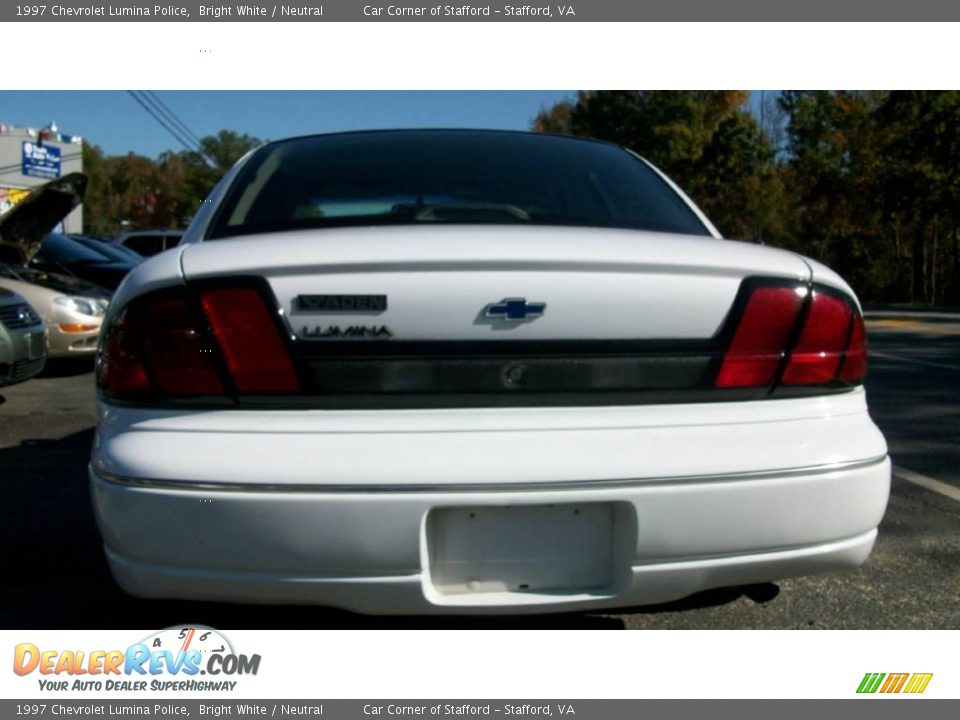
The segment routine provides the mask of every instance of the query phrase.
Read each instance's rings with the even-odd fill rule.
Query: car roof
[[[585,136],[580,136],[558,133],[503,129],[437,128],[424,127],[426,128],[393,128],[353,130],[306,134],[279,139],[265,143],[260,147],[274,146],[286,143],[317,138],[326,138],[387,135],[453,135],[457,134],[476,137],[488,135],[493,136],[499,135],[504,136],[538,138],[551,138],[574,142],[599,144],[624,150],[624,147],[616,143]]]

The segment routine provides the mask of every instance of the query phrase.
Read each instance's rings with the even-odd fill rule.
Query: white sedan
[[[267,603],[314,603],[369,613],[516,613],[641,605],[675,600],[707,588],[753,583],[858,565],[868,558],[889,496],[890,466],[884,439],[869,417],[865,398],[866,340],[860,307],[848,284],[826,267],[790,252],[724,240],[694,204],[653,166],[621,147],[589,140],[523,133],[438,130],[361,132],[296,138],[267,144],[242,159],[213,190],[179,245],[134,269],[111,302],[98,363],[99,423],[90,469],[95,509],[113,575],[134,596]]]

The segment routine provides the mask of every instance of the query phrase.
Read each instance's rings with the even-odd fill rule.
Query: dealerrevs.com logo
[[[257,675],[261,660],[260,654],[239,654],[221,633],[211,628],[197,626],[169,628],[128,646],[125,650],[115,649],[108,650],[46,649],[31,643],[19,643],[14,650],[14,673],[24,677],[36,674],[41,691],[117,691],[121,692],[170,691],[233,691],[238,684],[237,676]]]

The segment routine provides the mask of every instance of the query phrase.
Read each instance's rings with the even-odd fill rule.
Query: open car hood
[[[52,230],[75,208],[82,203],[89,179],[83,173],[71,173],[34,189],[26,198],[0,217],[0,262],[15,264],[27,264],[39,250],[44,235]]]

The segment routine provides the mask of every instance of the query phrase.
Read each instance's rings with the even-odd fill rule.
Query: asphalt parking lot
[[[90,509],[85,468],[93,436],[94,392],[90,363],[51,366],[39,379],[0,390],[0,534],[6,554],[7,578],[0,615],[3,628],[159,628],[187,622],[226,628],[458,627],[659,629],[822,628],[960,629],[960,322],[918,318],[872,320],[869,324],[872,357],[867,386],[872,415],[886,435],[896,468],[889,505],[872,558],[857,570],[752,587],[713,591],[665,606],[641,608],[614,614],[570,614],[538,617],[458,619],[362,617],[314,607],[285,608],[136,600],[120,591],[109,576]]]

